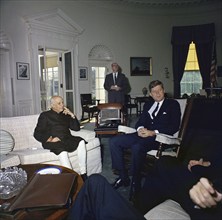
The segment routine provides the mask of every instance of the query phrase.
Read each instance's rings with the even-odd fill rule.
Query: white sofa
[[[27,115],[29,116],[10,117],[0,118],[0,129],[7,131],[14,137],[15,143],[13,150],[6,155],[1,155],[0,161],[1,169],[10,166],[16,166],[20,164],[34,164],[38,163],[47,164],[54,164],[59,165],[60,163],[58,159],[58,156],[48,150],[43,148],[40,142],[39,142],[33,137],[33,133],[36,126],[39,115]],[[73,135],[82,137],[89,143],[86,145],[87,151],[87,172],[89,176],[93,173],[100,173],[102,169],[101,156],[101,151],[99,139],[95,137],[95,132],[83,129],[77,132],[71,131]],[[70,160],[75,171],[79,173],[79,169],[76,150],[75,152],[69,153]]]

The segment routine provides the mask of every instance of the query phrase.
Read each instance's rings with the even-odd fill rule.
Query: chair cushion
[[[183,209],[178,203],[172,200],[166,200],[166,201],[160,204],[152,209],[147,213],[143,216],[147,219],[152,220],[162,219],[161,220],[182,220],[190,220],[190,217]]]

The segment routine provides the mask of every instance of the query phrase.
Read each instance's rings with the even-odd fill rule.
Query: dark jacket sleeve
[[[41,113],[38,119],[38,122],[36,127],[34,131],[34,135],[35,139],[42,143],[45,143],[48,139],[50,137],[47,131],[47,117],[45,113]]]
[[[74,131],[79,131],[80,129],[80,124],[77,118],[75,116],[75,119],[71,118],[70,121],[70,129]]]
[[[139,118],[139,119],[135,125],[135,127],[136,129],[141,126],[146,127],[144,128],[150,129],[152,120],[151,119],[151,118],[148,112],[152,105],[153,105],[154,101],[152,100],[149,101],[144,104],[142,113],[140,117]]]
[[[110,91],[111,86],[114,85],[113,82],[113,81],[110,74],[108,74],[107,76],[106,74],[104,85],[104,89],[108,91]]]

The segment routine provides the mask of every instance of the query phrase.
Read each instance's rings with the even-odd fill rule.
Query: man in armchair
[[[133,178],[132,179],[130,196],[137,191],[139,191],[141,186],[140,185],[141,178],[140,173],[148,151],[153,149],[154,150],[158,148],[158,142],[155,141],[156,133],[163,133],[171,135],[175,133],[179,130],[181,114],[179,103],[173,99],[169,99],[165,98],[164,88],[163,83],[158,80],[150,82],[149,88],[151,99],[145,103],[143,111],[135,127],[137,132],[130,134],[119,135],[114,137],[110,139],[110,146],[112,161],[112,167],[119,171],[119,176],[116,180],[112,185],[116,189],[123,186],[129,186],[130,181],[124,162],[123,157],[124,149],[130,148],[132,153],[131,160],[131,170]]]

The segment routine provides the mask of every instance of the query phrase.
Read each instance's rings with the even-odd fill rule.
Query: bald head
[[[64,107],[64,105],[63,98],[60,96],[53,96],[50,100],[51,109],[56,112],[58,113],[62,111],[63,111]]]

